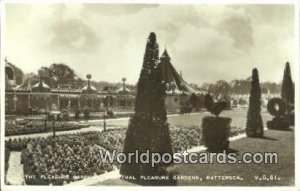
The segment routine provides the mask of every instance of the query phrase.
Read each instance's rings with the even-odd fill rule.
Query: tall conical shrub
[[[135,107],[135,112],[130,120],[126,135],[123,151],[125,153],[134,153],[137,149],[140,153],[149,150],[150,152],[167,153],[173,154],[171,146],[171,142],[166,114],[165,103],[165,98],[166,94],[165,85],[162,81],[162,74],[158,56],[159,52],[158,45],[156,41],[156,36],[154,33],[150,33],[146,46],[143,65],[137,87],[137,91]],[[143,164],[137,163],[133,160],[131,164],[127,163],[121,165],[120,172],[123,175],[136,177],[135,179],[139,180],[141,176],[166,175],[166,167],[170,165],[171,161],[169,164],[157,164],[153,167],[149,164]],[[145,182],[140,182],[143,183],[148,184]]]
[[[287,62],[285,67],[283,79],[282,83],[281,92],[281,97],[284,102],[288,105],[290,106],[294,105],[294,88],[291,76],[291,72],[289,62]]]
[[[263,137],[263,123],[261,115],[261,90],[259,80],[258,70],[256,68],[252,70],[252,76],[251,89],[249,101],[249,106],[247,116],[246,131],[246,135],[249,137]]]

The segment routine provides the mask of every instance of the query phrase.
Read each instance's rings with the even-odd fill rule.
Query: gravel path
[[[6,177],[8,182],[13,185],[21,185],[24,183],[23,166],[20,162],[21,160],[21,152],[13,152],[13,150],[10,154],[10,157],[8,162],[9,164],[9,166]]]

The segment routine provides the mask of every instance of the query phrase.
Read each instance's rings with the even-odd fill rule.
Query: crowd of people
[[[5,123],[5,135],[8,136],[26,134],[41,133],[46,132],[53,131],[53,126],[53,122],[42,120],[6,120]],[[77,122],[69,122],[57,121],[54,123],[55,127],[55,131],[63,131],[79,129],[84,127],[88,127],[88,125],[84,124],[80,124]]]

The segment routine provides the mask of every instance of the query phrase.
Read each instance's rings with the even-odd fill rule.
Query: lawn
[[[269,130],[265,132],[265,138],[244,138],[230,142],[230,148],[236,150],[240,156],[245,152],[277,152],[279,157],[278,164],[199,164],[179,164],[171,166],[168,170],[176,173],[177,176],[191,177],[195,176],[203,178],[200,180],[177,180],[177,186],[293,186],[295,183],[295,170],[294,135],[294,131],[281,131]],[[116,179],[110,179],[105,181],[92,184],[93,186],[106,185],[112,185],[133,186],[133,184],[118,178]],[[219,180],[216,178],[212,178],[215,176],[239,176],[241,180]],[[271,177],[276,177],[278,178],[271,180]],[[262,180],[256,179],[257,175]],[[209,175],[210,179],[206,179]]]
[[[206,112],[203,112],[199,113],[194,113],[183,115],[169,115],[168,117],[168,121],[172,126],[187,127],[196,126],[200,128],[201,126],[203,116],[204,117],[210,115],[210,113]],[[220,116],[228,117],[232,118],[232,121],[231,126],[236,128],[245,129],[247,112],[247,109],[243,108],[238,108],[231,110],[223,111]],[[119,119],[115,120],[108,120],[107,122],[107,126],[112,127],[128,127],[129,120],[127,119]],[[266,121],[272,119],[272,116],[263,109],[262,114],[263,120],[266,125]],[[103,125],[102,121],[101,123],[100,121],[99,125]]]
[[[238,151],[239,157],[245,152],[252,152],[250,153],[259,152],[261,153],[266,152],[278,152],[278,164],[185,164],[175,165],[169,170],[178,172],[178,174],[191,176],[195,175],[203,177],[203,181],[187,181],[183,180],[177,181],[178,185],[196,185],[231,186],[229,185],[236,186],[274,186],[279,185],[290,186],[294,185],[294,167],[295,163],[294,146],[294,131],[277,131],[269,130],[265,132],[266,138],[262,139],[258,138],[243,138],[230,143],[230,148]],[[224,175],[229,175],[240,176],[244,180],[207,180],[205,176],[221,176]],[[255,175],[263,178],[264,174],[268,178],[276,176],[280,178],[280,180],[255,180]]]

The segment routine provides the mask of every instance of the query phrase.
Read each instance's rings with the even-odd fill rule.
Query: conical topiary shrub
[[[263,137],[264,130],[263,129],[263,123],[261,115],[261,90],[259,80],[258,71],[255,67],[252,72],[251,93],[250,91],[249,106],[247,116],[246,131],[246,135],[249,137]]]
[[[135,104],[135,112],[130,120],[126,135],[123,151],[125,154],[130,153],[135,153],[137,149],[140,153],[149,150],[150,152],[168,153],[172,156],[173,154],[171,146],[171,140],[167,120],[165,105],[165,98],[166,94],[165,85],[162,81],[162,74],[158,58],[159,52],[158,45],[156,41],[156,36],[154,33],[150,33],[147,43],[145,52],[143,65],[137,87],[137,92]],[[153,181],[146,181],[141,179],[141,176],[163,176],[167,175],[166,167],[168,167],[172,162],[165,164],[161,163],[157,164],[153,167],[151,165],[151,159],[149,164],[142,164],[132,160],[131,163],[127,163],[121,164],[120,173],[122,175],[134,177],[140,184],[163,184],[168,182],[162,180],[161,182]]]
[[[291,72],[289,62],[287,62],[285,67],[283,79],[282,83],[281,92],[281,97],[284,102],[289,106],[294,104],[294,87],[291,76]]]
[[[294,85],[292,81],[291,74],[291,72],[289,62],[287,62],[285,68],[284,73],[281,90],[281,97],[282,99],[285,103],[287,107],[287,111],[284,115],[284,118],[291,124],[289,125],[294,125],[295,118],[294,117]]]

